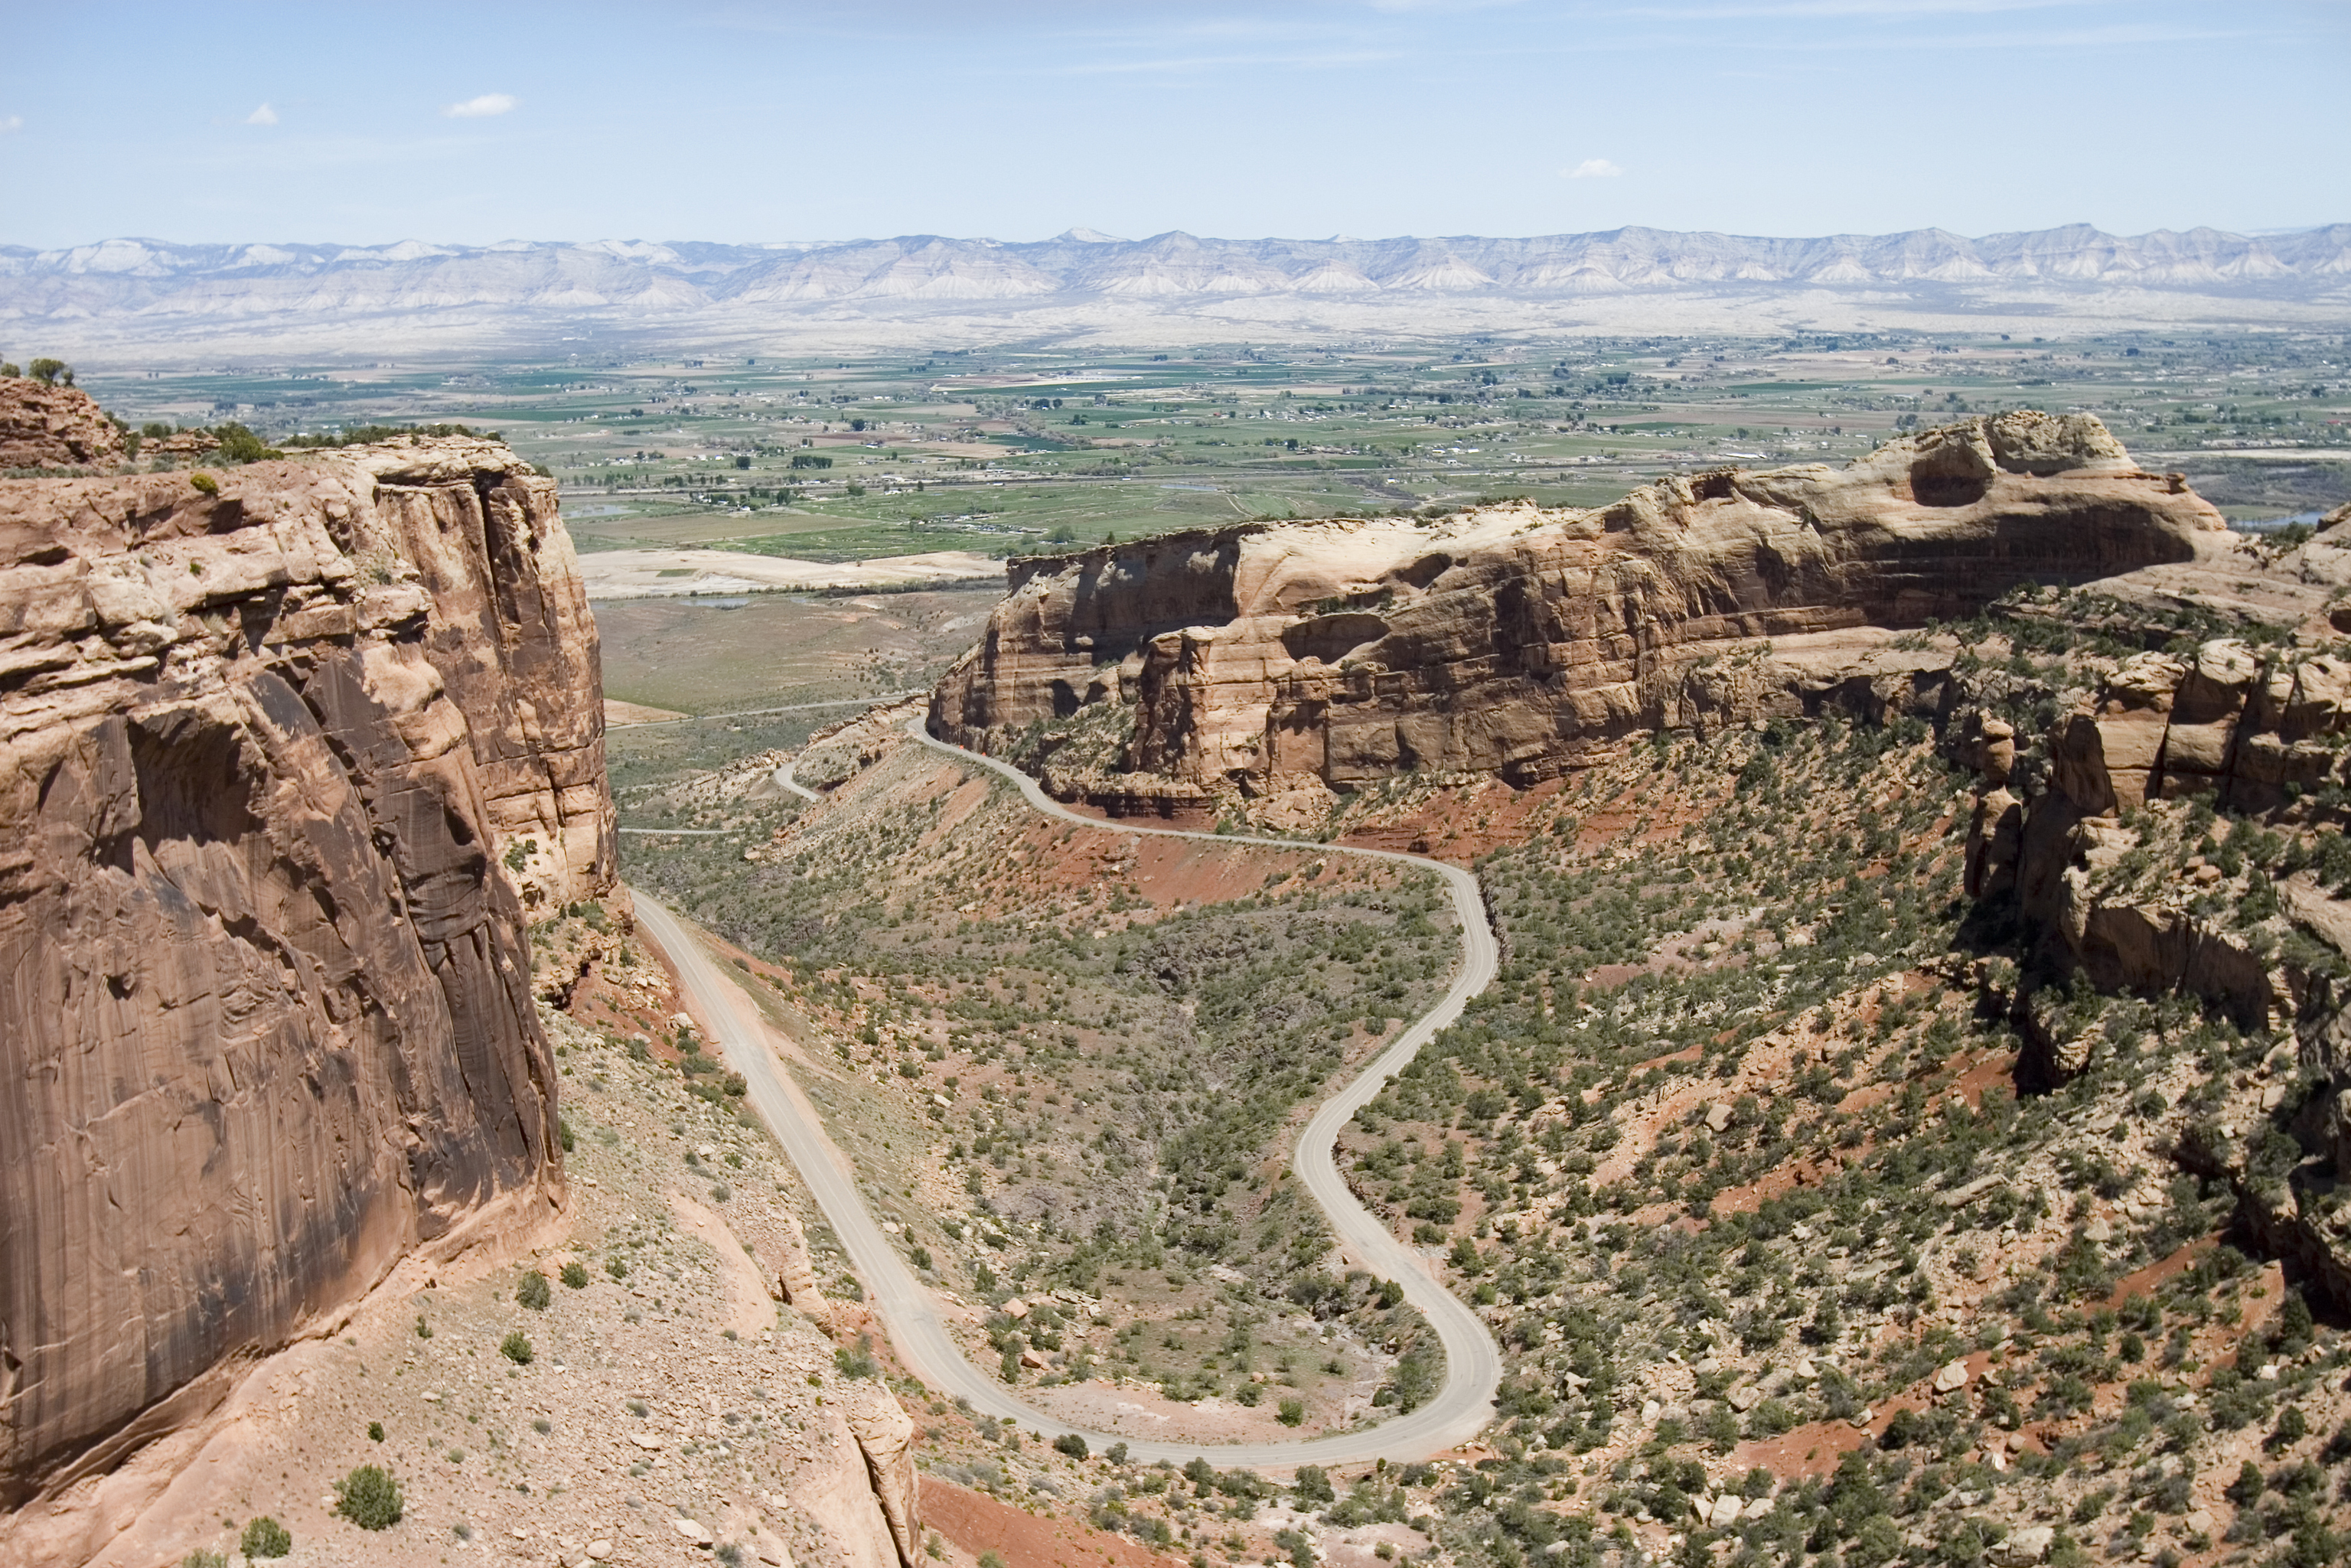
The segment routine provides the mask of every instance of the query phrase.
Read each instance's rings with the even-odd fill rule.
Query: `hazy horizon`
[[[2231,230],[2213,224],[2187,224],[2127,234],[2080,220],[2032,230],[1963,232],[1944,225],[1922,225],[1909,230],[1806,234],[1743,232],[1718,229],[1670,229],[1633,222],[1604,229],[1512,235],[1451,233],[1219,235],[1175,227],[1115,235],[1079,222],[1049,235],[951,234],[936,229],[913,229],[884,233],[775,236],[725,241],[702,235],[605,233],[569,235],[507,235],[490,241],[460,241],[423,233],[403,235],[389,241],[357,242],[319,235],[251,235],[232,239],[194,241],[162,234],[117,234],[91,235],[61,245],[35,246],[0,237],[0,250],[50,256],[124,241],[183,248],[259,246],[340,246],[351,251],[386,251],[409,244],[462,252],[548,246],[707,246],[730,249],[806,250],[914,239],[936,239],[1028,248],[1071,239],[1134,245],[1176,236],[1231,243],[1374,244],[1397,241],[1520,240],[1596,237],[1625,231],[1647,231],[1671,235],[1794,243],[1888,238],[1906,234],[1941,233],[1972,243],[2080,226],[2127,241],[2157,234],[2184,235],[2210,231],[2254,240],[2295,236],[2343,226],[2350,218],[2331,218],[2291,226]]]

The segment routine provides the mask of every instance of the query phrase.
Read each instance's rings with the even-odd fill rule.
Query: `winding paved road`
[[[1050,799],[1032,779],[999,761],[934,740],[916,719],[909,733],[931,748],[1012,779],[1032,809],[1101,831],[1279,847],[1396,862],[1437,873],[1447,884],[1463,939],[1464,959],[1445,996],[1314,1113],[1299,1139],[1291,1167],[1326,1213],[1350,1260],[1381,1278],[1395,1280],[1437,1335],[1446,1356],[1446,1381],[1428,1404],[1369,1428],[1285,1441],[1231,1444],[1172,1443],[1072,1426],[1021,1402],[1006,1385],[966,1359],[945,1325],[938,1306],[868,1212],[851,1173],[799,1086],[777,1070],[757,1008],[668,909],[641,892],[634,894],[640,924],[672,960],[695,1011],[707,1021],[726,1058],[746,1079],[747,1098],[781,1142],[841,1241],[903,1360],[931,1388],[967,1399],[976,1409],[1053,1437],[1075,1431],[1097,1449],[1123,1440],[1138,1461],[1183,1461],[1200,1454],[1223,1466],[1272,1469],[1420,1458],[1472,1438],[1489,1424],[1500,1376],[1499,1351],[1474,1312],[1436,1281],[1425,1259],[1397,1240],[1349,1192],[1334,1163],[1335,1140],[1344,1124],[1492,979],[1498,953],[1475,879],[1462,869],[1415,855],[1338,845],[1147,827],[1083,816]]]

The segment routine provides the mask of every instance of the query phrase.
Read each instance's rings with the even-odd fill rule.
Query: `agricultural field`
[[[268,370],[83,379],[105,403],[130,421],[204,426],[234,418],[272,441],[380,423],[452,422],[497,432],[560,480],[580,548],[721,546],[822,562],[963,549],[1007,556],[1243,517],[1333,515],[1524,494],[1551,504],[1598,504],[1659,473],[1718,465],[1844,461],[1909,426],[2019,406],[2096,413],[2147,463],[2183,469],[2233,517],[2254,524],[2285,520],[2351,499],[2351,355],[2341,334],[2179,339],[2132,333],[2058,342],[1989,335],[1447,341],[1311,350],[1236,346],[1162,352],[1008,348],[848,360],[754,356]]]
[[[608,601],[596,606],[607,697],[643,709],[651,723],[619,710],[607,737],[608,767],[625,824],[639,821],[632,808],[653,791],[757,755],[796,751],[812,733],[838,723],[874,700],[928,686],[972,643],[1000,591],[991,586],[880,594],[784,594]]]

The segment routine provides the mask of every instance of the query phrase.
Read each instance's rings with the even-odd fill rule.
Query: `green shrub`
[[[218,482],[209,474],[200,472],[192,475],[190,482],[193,487],[201,493],[209,497],[216,497],[219,493]]]
[[[351,427],[338,433],[284,437],[287,446],[319,448],[411,440],[417,437],[475,436],[483,434],[467,426],[455,423],[441,423],[420,426],[372,424]],[[495,440],[497,433],[489,433]]]
[[[845,1377],[872,1379],[880,1376],[880,1365],[872,1353],[872,1346],[870,1334],[861,1335],[857,1348],[841,1347],[835,1350],[833,1359],[837,1371]]]
[[[225,1553],[204,1549],[197,1549],[187,1553],[182,1560],[181,1568],[227,1568],[227,1559]],[[3,367],[13,373],[14,366]]]
[[[404,1499],[401,1484],[379,1465],[359,1466],[335,1484],[335,1512],[362,1529],[380,1531],[400,1522],[404,1510]]]
[[[590,1281],[590,1277],[584,1267],[577,1260],[565,1262],[559,1273],[560,1281],[568,1288],[574,1290],[584,1289]]]
[[[528,1337],[517,1330],[509,1333],[500,1343],[498,1348],[501,1354],[517,1365],[528,1364],[534,1358],[534,1350]]]
[[[385,1430],[381,1421],[371,1421],[366,1431],[370,1440],[380,1443],[385,1440]]]
[[[241,1537],[240,1549],[248,1559],[278,1558],[287,1555],[293,1546],[290,1531],[273,1517],[260,1516],[250,1520]]]
[[[1054,1450],[1074,1459],[1083,1460],[1089,1457],[1090,1449],[1085,1438],[1077,1433],[1067,1433],[1054,1438],[1051,1446]]]
[[[56,359],[44,357],[32,360],[29,366],[29,373],[31,377],[47,384],[70,386],[74,385],[74,373],[69,366]]]
[[[1302,1400],[1296,1398],[1288,1398],[1280,1401],[1278,1406],[1277,1418],[1283,1426],[1294,1427],[1301,1425],[1304,1419],[1305,1411]]]
[[[284,456],[283,453],[270,447],[248,428],[235,422],[227,422],[215,428],[214,436],[221,456],[225,460],[237,463],[247,463]]]
[[[551,1302],[551,1292],[546,1275],[537,1270],[531,1270],[525,1274],[518,1284],[515,1298],[518,1304],[534,1311],[545,1311]]]

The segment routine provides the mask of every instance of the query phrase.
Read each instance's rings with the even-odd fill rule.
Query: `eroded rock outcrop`
[[[554,1072],[533,1009],[523,900],[580,897],[609,886],[613,869],[596,643],[549,483],[488,442],[431,439],[219,471],[211,495],[184,474],[0,482],[0,1061],[10,1088],[0,1099],[0,1504],[103,1469],[149,1434],[200,1411],[241,1361],[326,1324],[412,1250],[531,1215],[558,1191]]]
[[[2078,582],[2158,562],[2190,560],[2224,533],[2220,517],[2175,476],[2143,474],[2095,417],[2023,413],[1973,420],[1902,439],[1848,466],[1725,471],[1666,480],[1594,512],[1492,507],[1432,526],[1408,519],[1247,525],[1020,562],[983,639],[932,695],[933,731],[967,745],[1001,746],[1028,725],[1125,704],[1134,721],[1113,765],[1070,787],[1107,798],[1196,803],[1227,790],[1343,789],[1416,768],[1533,782],[1610,753],[1629,737],[1662,728],[1714,727],[1794,710],[1857,673],[1880,684],[1903,679],[1872,631],[1965,615],[2022,581]]]
[[[797,1219],[788,1215],[781,1217],[774,1237],[763,1234],[757,1246],[757,1259],[771,1297],[787,1304],[821,1328],[830,1328],[832,1310],[821,1292],[801,1227]]]
[[[873,1496],[886,1523],[901,1568],[919,1568],[920,1525],[913,1448],[915,1429],[914,1422],[892,1394],[870,1384],[851,1385],[842,1396],[842,1415],[864,1458]]]
[[[1967,850],[1968,893],[2020,917],[2025,965],[2013,1005],[2028,1079],[2054,1083],[2084,1071],[2111,1041],[2095,995],[2188,993],[2227,1010],[2246,1031],[2292,1029],[2295,1060],[2291,1071],[2233,1075],[2231,1089],[2181,1127],[2175,1152],[2191,1169],[2231,1182],[2249,1226],[2273,1250],[2294,1255],[2340,1303],[2351,1307],[2351,1215],[2334,1201],[2335,1175],[2351,1156],[2351,1001],[2338,977],[2351,956],[2351,886],[2336,821],[2351,783],[2351,663],[2324,647],[2214,638],[2184,653],[2149,653],[2126,659],[2044,737],[2045,765],[2021,792],[2003,768],[1980,788]]]
[[[2291,1013],[2287,982],[2255,953],[2238,917],[2243,873],[2198,857],[2183,878],[2134,852],[2142,836],[2123,819],[2151,803],[2208,798],[2220,810],[2268,813],[2304,796],[2351,786],[2351,663],[2325,651],[2290,646],[2257,648],[2236,639],[2212,639],[2186,657],[2154,652],[2126,659],[2094,695],[2060,718],[2049,738],[2046,784],[2022,797],[2010,788],[2006,766],[1980,790],[1968,845],[1968,892],[1980,899],[2013,893],[2030,926],[2061,939],[2064,961],[2102,989],[2185,990],[2230,1006],[2250,1025]],[[2231,918],[2217,921],[2198,913],[2199,902],[2225,882]],[[2062,1078],[2083,1065],[2058,1044],[2046,1066]]]
[[[117,464],[124,458],[126,443],[121,431],[87,393],[69,386],[56,386],[28,377],[0,378],[0,469],[57,467]]]

